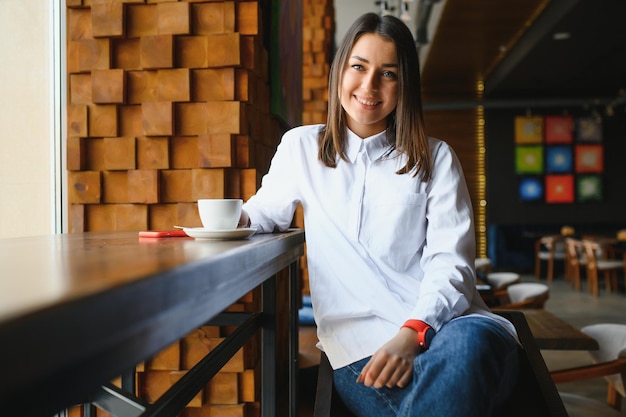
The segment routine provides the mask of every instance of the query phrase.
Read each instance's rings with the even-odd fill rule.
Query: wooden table
[[[122,374],[208,321],[219,316],[221,312],[257,286],[262,286],[262,312],[241,318],[233,343],[224,345],[224,353],[187,373],[210,379],[227,359],[224,355],[236,352],[249,336],[261,329],[262,345],[261,414],[274,417],[276,409],[275,363],[276,285],[274,274],[288,266],[290,274],[289,332],[290,414],[295,417],[295,381],[297,374],[297,262],[303,253],[304,232],[296,230],[289,233],[257,235],[246,240],[220,241],[195,240],[190,238],[140,239],[136,232],[65,234],[52,236],[0,239],[0,415],[50,416],[68,406],[102,394],[101,385]],[[194,384],[204,383],[184,378],[172,387],[172,395],[166,394],[150,407],[135,403],[127,415],[176,415],[194,395]]]
[[[529,326],[539,349],[554,350],[595,350],[600,349],[596,340],[588,336],[561,319],[543,309],[527,309],[522,311],[525,315]]]

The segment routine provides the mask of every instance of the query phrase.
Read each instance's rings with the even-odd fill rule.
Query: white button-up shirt
[[[470,314],[486,315],[502,323],[511,334],[516,335],[513,326],[500,316],[490,313],[475,288],[475,240],[471,202],[459,161],[450,147],[442,141],[429,139],[434,165],[432,179],[425,183],[411,173],[399,175],[395,172],[406,163],[405,156],[391,150],[384,133],[363,139],[350,132],[347,150],[348,161],[339,160],[336,168],[326,167],[318,158],[318,133],[322,125],[296,127],[285,134],[259,190],[243,207],[260,233],[289,228],[298,202],[303,206],[309,280],[315,320],[321,345],[335,369],[369,356],[394,336],[407,319],[423,320],[437,330],[454,318]]]

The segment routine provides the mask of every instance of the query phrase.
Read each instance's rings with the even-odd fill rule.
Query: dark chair
[[[563,403],[528,326],[523,312],[517,311],[498,311],[499,314],[505,317],[515,325],[522,345],[520,349],[520,372],[517,383],[512,396],[504,408],[496,413],[495,417],[521,417],[568,416]],[[333,393],[332,376],[332,369],[326,356],[323,352],[319,370],[314,411],[314,417],[354,417]]]

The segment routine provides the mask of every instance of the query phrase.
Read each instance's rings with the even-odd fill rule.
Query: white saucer
[[[198,239],[226,240],[237,239],[244,239],[250,237],[256,232],[256,228],[240,228],[229,230],[212,230],[199,227],[193,228],[183,228],[183,231],[189,236]]]

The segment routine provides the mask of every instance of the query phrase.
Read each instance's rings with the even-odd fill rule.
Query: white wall
[[[51,233],[54,229],[54,190],[52,178],[53,172],[51,151],[53,140],[51,129],[52,112],[51,99],[51,23],[52,8],[50,0],[0,0],[0,233],[0,237],[24,236]]]

